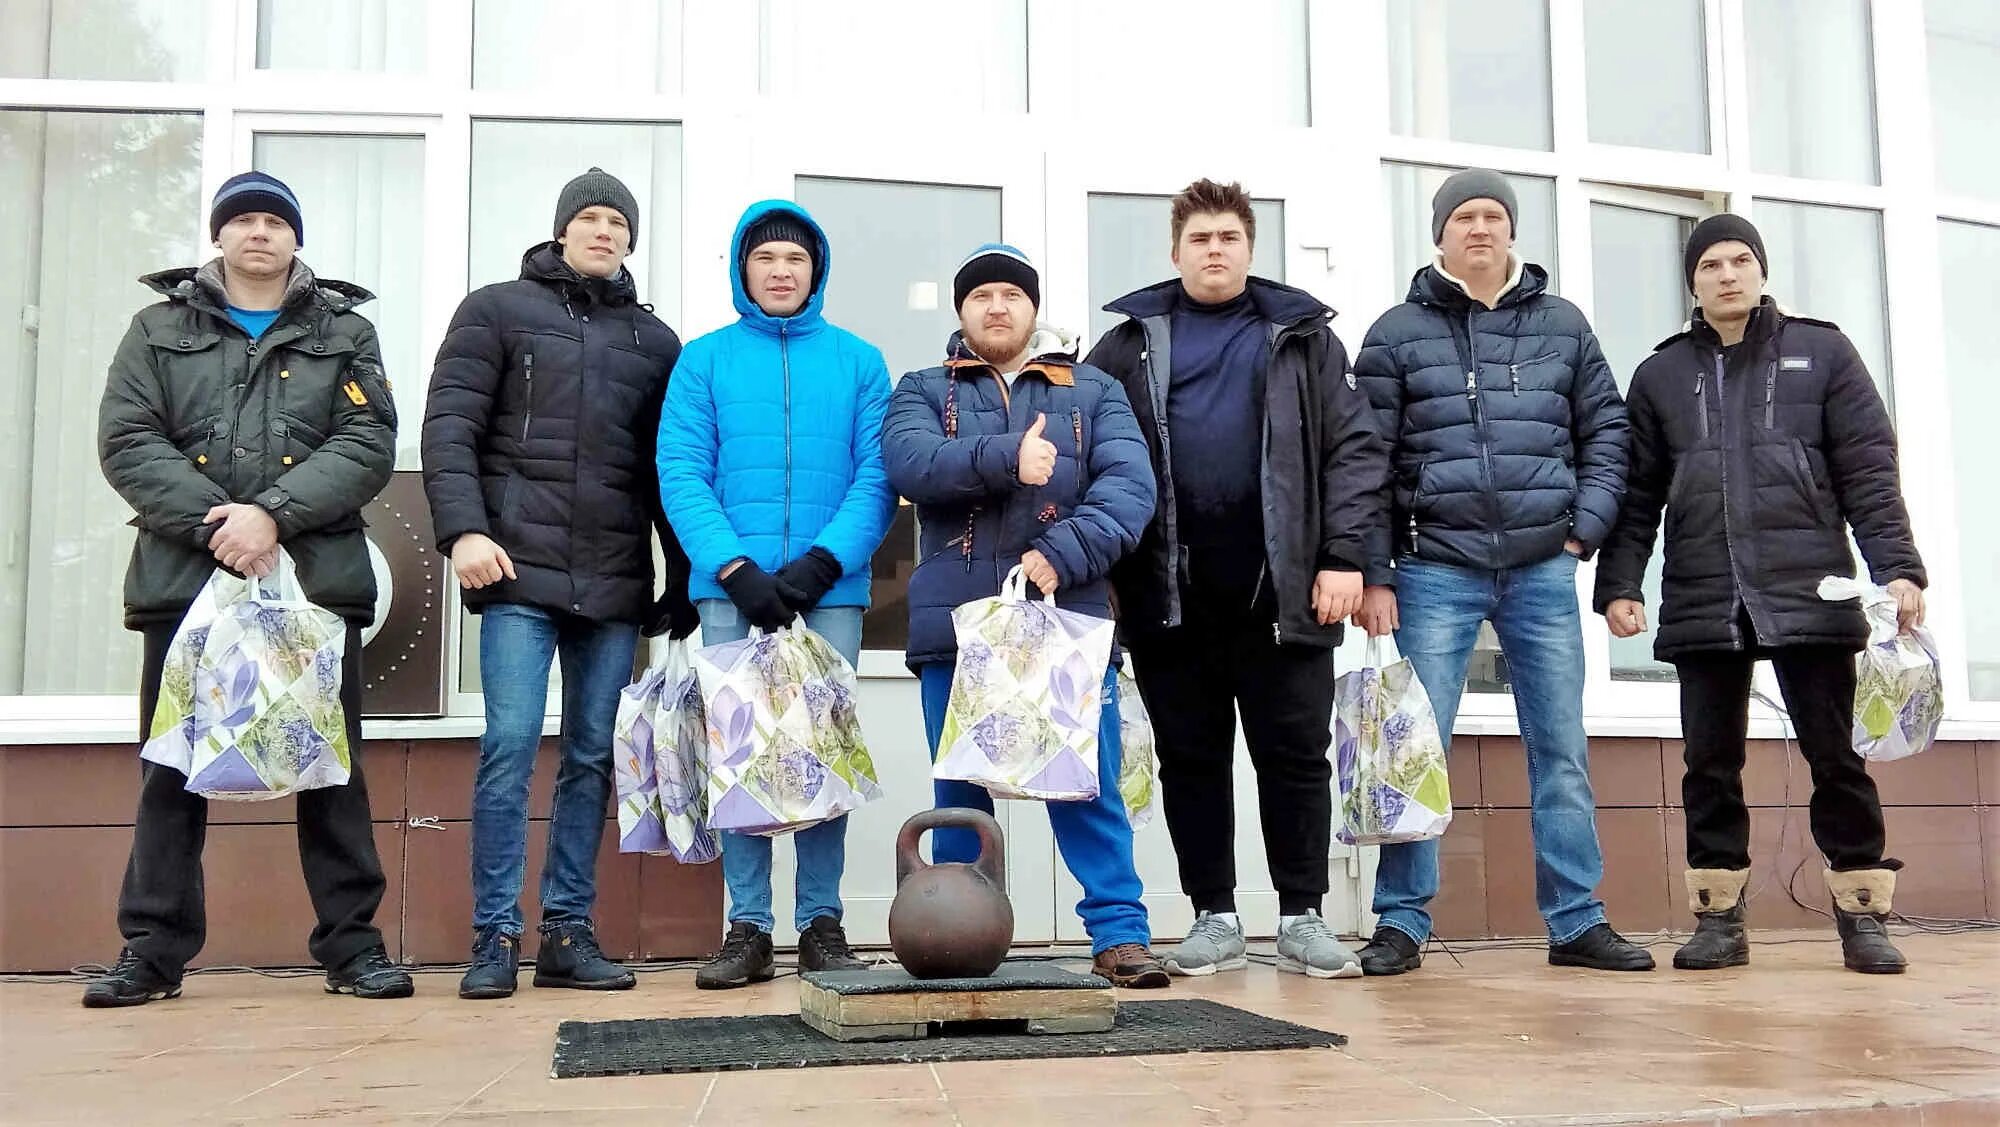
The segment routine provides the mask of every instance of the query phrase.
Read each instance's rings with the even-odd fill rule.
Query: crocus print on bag
[[[700,649],[693,658],[706,722],[709,814],[712,829],[769,835],[788,833],[846,814],[881,795],[874,768],[866,748],[855,708],[856,684],[853,668],[825,639],[801,624],[770,632],[754,629],[746,639]]]
[[[1006,577],[999,595],[962,604],[953,611],[958,656],[932,777],[978,783],[997,797],[1065,801],[1093,800],[1099,794],[1098,748],[1103,688],[1116,628],[1112,621],[1057,608],[1051,596],[1035,602],[1026,597],[1023,571],[1017,566]]]
[[[1896,598],[1882,587],[1849,578],[1828,575],[1817,587],[1820,598],[1833,601],[1859,598],[1871,632],[1866,646],[1856,657],[1856,690],[1854,706],[1853,747],[1865,760],[1890,761],[1921,753],[1933,743],[1945,712],[1939,653],[1935,641],[1926,627],[1912,626],[1906,633],[1898,629]]]
[[[214,799],[249,801],[272,799],[301,790],[346,784],[350,774],[350,751],[340,689],[348,627],[339,615],[311,603],[303,593],[290,555],[281,549],[272,575],[250,580],[217,568],[192,603],[175,634],[164,662],[160,692],[141,757],[183,772],[187,790]]]
[[[620,851],[668,855],[686,864],[706,863],[719,857],[719,843],[706,820],[706,729],[688,643],[680,640],[658,640],[653,661],[634,683],[623,690],[614,729],[613,756],[618,802]]]
[[[1340,842],[1352,845],[1406,842],[1441,836],[1452,818],[1445,747],[1431,703],[1408,660],[1382,665],[1380,638],[1368,639],[1363,667],[1336,678],[1336,771],[1339,799],[1336,835]]]

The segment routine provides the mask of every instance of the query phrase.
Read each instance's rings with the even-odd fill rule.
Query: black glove
[[[750,625],[768,631],[782,628],[790,624],[797,615],[791,604],[804,598],[803,593],[789,583],[766,572],[753,561],[745,558],[720,582],[725,592]]]
[[[655,637],[664,633],[672,640],[678,641],[690,636],[700,624],[699,615],[693,603],[689,601],[684,592],[665,594],[654,601],[649,615],[648,624],[642,632],[645,637]]]
[[[814,546],[801,556],[782,567],[776,577],[779,582],[788,584],[802,594],[802,599],[787,600],[792,609],[803,615],[814,609],[841,577],[843,570],[837,558],[823,548]]]

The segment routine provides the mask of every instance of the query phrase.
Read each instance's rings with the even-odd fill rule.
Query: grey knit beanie
[[[559,195],[554,218],[554,236],[560,238],[571,221],[585,208],[593,206],[608,206],[620,212],[627,221],[632,249],[637,250],[640,214],[636,198],[618,178],[593,165],[586,173],[569,180]]]
[[[1518,213],[1515,192],[1501,173],[1488,169],[1474,168],[1458,172],[1447,178],[1433,198],[1432,228],[1434,245],[1441,245],[1445,226],[1452,213],[1466,202],[1476,199],[1492,199],[1500,203],[1507,215],[1514,234],[1518,238]]]

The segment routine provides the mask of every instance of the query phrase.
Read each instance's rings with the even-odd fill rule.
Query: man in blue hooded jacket
[[[769,199],[747,208],[733,236],[731,281],[738,322],[693,340],[683,352],[663,410],[657,451],[663,506],[691,561],[689,593],[699,611],[705,645],[746,638],[750,628],[777,629],[800,617],[849,661],[858,661],[873,553],[887,533],[895,502],[882,465],[882,429],[892,384],[881,351],[821,316],[830,256],[824,232],[796,202]],[[774,977],[770,837],[724,832],[722,861],[729,898],[730,927],[722,951],[696,974],[698,988],[730,988]],[[797,832],[796,922],[801,970],[849,969],[865,965],[853,957],[841,925],[845,816]]]
[[[1036,325],[1039,276],[1020,250],[989,243],[972,252],[956,272],[953,295],[962,326],[948,341],[946,364],[905,375],[896,388],[884,434],[884,456],[893,487],[919,507],[920,562],[910,581],[908,665],[918,674],[928,742],[936,757],[958,654],[951,612],[957,605],[995,595],[1014,566],[1062,608],[1108,619],[1111,565],[1134,548],[1154,509],[1155,484],[1144,438],[1122,387],[1102,370],[1076,362],[1074,343]],[[1150,924],[1133,858],[1132,832],[1115,782],[1121,758],[1115,670],[1106,669],[1099,743],[1100,794],[1095,800],[1047,803],[1058,850],[1085,892],[1077,908],[1092,942],[1095,972],[1118,987],[1168,986],[1167,972],[1150,949]],[[931,847],[937,862],[970,862],[980,852],[975,834],[966,829],[938,829]],[[936,805],[993,810],[991,795],[971,782],[937,781]]]

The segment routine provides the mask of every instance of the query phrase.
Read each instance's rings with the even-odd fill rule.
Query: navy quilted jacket
[[[956,332],[949,341],[947,364],[904,375],[893,394],[883,440],[888,477],[895,489],[918,507],[921,553],[907,591],[911,617],[907,656],[910,667],[955,659],[956,641],[950,613],[959,604],[996,594],[1007,573],[1030,547],[1042,551],[1059,575],[1058,606],[1100,617],[1110,617],[1108,574],[1114,562],[1133,550],[1153,514],[1157,489],[1144,438],[1122,387],[1101,369],[1075,362],[1074,346],[1038,329],[1033,359],[1009,390],[994,370],[963,347]],[[1017,476],[1020,441],[1039,413],[1047,418],[1044,436],[1058,451],[1052,478],[1042,486],[1023,485]]]
[[[1547,272],[1532,264],[1524,266],[1519,283],[1489,311],[1431,266],[1416,273],[1406,302],[1388,311],[1371,326],[1353,368],[1375,411],[1378,428],[1392,446],[1392,519],[1377,540],[1367,577],[1371,585],[1394,584],[1391,560],[1403,553],[1450,565],[1491,569],[1524,566],[1554,557],[1571,537],[1580,540],[1588,557],[1611,531],[1624,492],[1627,416],[1612,373],[1586,318],[1570,301],[1546,292]]]

